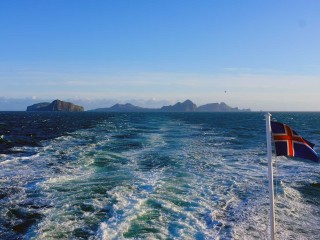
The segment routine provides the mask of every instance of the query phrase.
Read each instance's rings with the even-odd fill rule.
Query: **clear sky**
[[[26,98],[47,99],[112,99],[124,101],[133,99],[176,102],[190,99],[198,104],[224,101],[231,106],[256,110],[309,110],[320,111],[320,0],[270,0],[264,1],[252,0],[76,0],[0,0],[0,99],[22,99]]]

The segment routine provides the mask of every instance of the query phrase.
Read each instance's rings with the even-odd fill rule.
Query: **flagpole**
[[[266,129],[267,147],[268,167],[269,190],[270,212],[270,228],[271,240],[275,240],[275,220],[274,201],[274,195],[273,176],[272,156],[271,137],[271,128],[270,121],[271,115],[268,111],[265,116],[266,120]]]

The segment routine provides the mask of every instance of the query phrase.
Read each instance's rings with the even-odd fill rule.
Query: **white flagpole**
[[[272,156],[271,137],[271,126],[270,122],[271,114],[267,112],[265,116],[266,120],[266,128],[267,144],[267,148],[268,166],[268,170],[269,186],[269,190],[270,210],[270,215],[269,213],[270,219],[270,228],[271,240],[275,240],[275,220],[274,201],[274,195],[273,176]]]

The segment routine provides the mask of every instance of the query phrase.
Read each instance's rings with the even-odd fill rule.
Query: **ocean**
[[[184,239],[269,239],[269,207],[265,126],[264,112],[239,113],[49,113],[23,112],[0,112],[0,239]],[[276,227],[278,239],[320,239],[320,164],[283,157],[274,157],[274,175],[276,211]],[[301,113],[277,112],[272,114],[274,119],[289,125],[301,135],[316,145],[315,150],[320,153],[320,113]]]

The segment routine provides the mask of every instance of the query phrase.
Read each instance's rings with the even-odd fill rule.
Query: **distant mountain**
[[[165,112],[193,112],[197,111],[197,107],[192,101],[188,100],[187,100],[182,103],[179,102],[172,106],[173,105],[167,106],[163,106],[160,110],[160,111]]]
[[[38,110],[46,107],[50,105],[50,102],[44,102],[40,103],[37,103],[27,107],[27,111],[40,111]]]
[[[84,110],[85,109],[81,106],[79,106],[69,102],[65,102],[60,100],[54,100],[54,101],[50,103],[46,102],[34,104],[30,106],[27,107],[27,111],[53,111],[72,112],[83,112]]]
[[[222,102],[223,103],[212,103],[203,105],[199,107],[197,107],[191,100],[187,100],[183,102],[179,102],[173,105],[165,106],[164,106],[159,109],[144,108],[133,105],[129,103],[125,104],[116,104],[111,107],[107,108],[100,108],[91,110],[89,111],[98,112],[233,112],[246,111],[250,111],[250,109],[245,109],[241,110],[237,108],[233,108]]]
[[[250,111],[250,109],[247,109],[239,110],[238,107],[233,108],[227,105],[226,103],[222,102],[220,104],[218,103],[212,103],[203,105],[198,107],[197,111],[200,112],[231,112],[246,111]]]
[[[155,111],[155,109],[144,108],[133,105],[129,103],[125,103],[127,104],[116,104],[109,108],[100,108],[91,110],[89,111],[98,112],[144,112]]]

